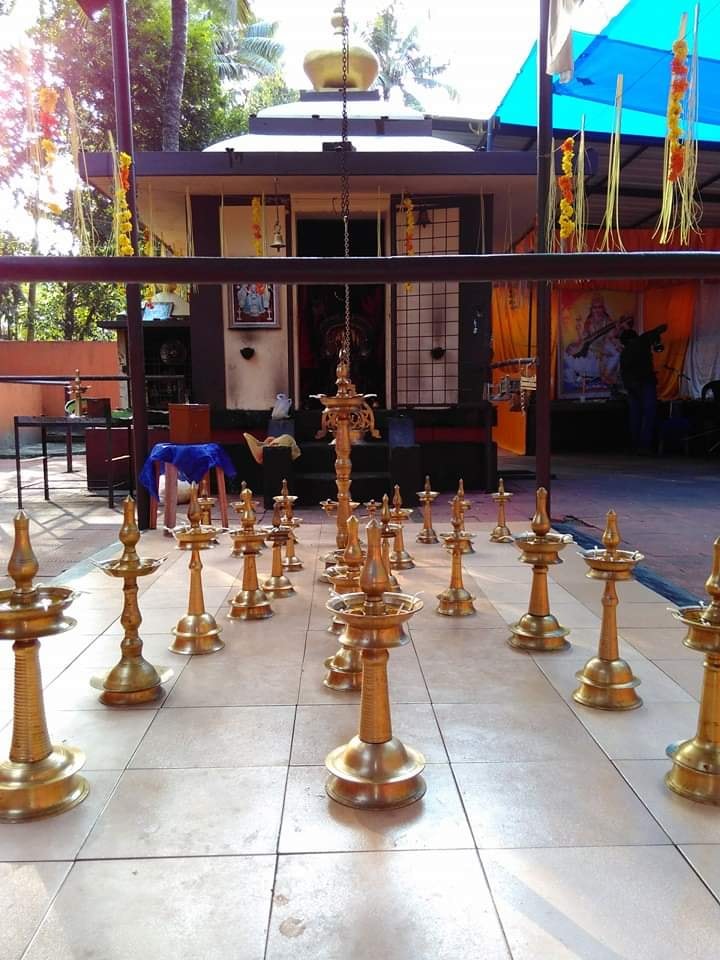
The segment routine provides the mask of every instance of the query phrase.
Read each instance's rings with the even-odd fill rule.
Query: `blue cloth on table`
[[[159,443],[154,446],[140,473],[140,481],[155,499],[159,499],[159,494],[154,463],[159,462],[163,465],[160,472],[164,472],[164,463],[170,463],[174,465],[181,479],[186,481],[199,483],[212,467],[220,467],[229,477],[236,476],[236,470],[224,449],[218,443],[188,444]]]

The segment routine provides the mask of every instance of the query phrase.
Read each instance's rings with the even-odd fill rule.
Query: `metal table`
[[[72,457],[72,427],[105,427],[107,439],[108,497],[108,507],[114,507],[114,463],[112,455],[112,432],[113,422],[112,417],[90,417],[14,416],[14,427],[15,455],[18,510],[22,508],[21,459],[20,452],[20,431],[24,428],[40,428],[42,449],[44,492],[44,500],[50,500],[47,443],[47,427],[64,428],[66,440],[67,472],[73,472]],[[132,429],[132,421],[127,421],[128,432]]]

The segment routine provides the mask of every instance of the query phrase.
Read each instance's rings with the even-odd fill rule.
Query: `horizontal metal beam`
[[[10,256],[0,257],[0,282],[46,282],[57,281],[88,282],[217,284],[256,280],[272,283],[301,284],[338,284],[393,283],[433,281],[463,282],[584,280],[634,278],[639,279],[683,279],[720,278],[720,252],[667,252],[606,253],[500,254],[431,256],[324,258],[287,257],[254,258],[150,257],[78,257],[66,256],[32,257]]]

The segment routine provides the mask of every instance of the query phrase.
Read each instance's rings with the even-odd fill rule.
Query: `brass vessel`
[[[674,616],[689,629],[683,643],[686,647],[704,654],[703,681],[696,734],[693,738],[669,745],[666,752],[672,761],[672,767],[665,777],[666,784],[674,792],[690,800],[720,806],[720,537],[714,541],[712,571],[704,586],[711,602],[707,605],[685,607],[673,612]]]
[[[547,510],[547,491],[541,487],[536,493],[536,512],[532,520],[532,532],[526,532],[514,538],[515,544],[521,552],[521,561],[533,565],[531,593],[528,612],[510,627],[512,634],[508,641],[511,646],[534,652],[552,652],[570,647],[566,638],[570,630],[560,625],[550,611],[547,579],[548,567],[562,562],[558,554],[572,541],[572,537],[550,532],[551,525]]]
[[[123,579],[123,607],[120,620],[124,633],[120,646],[121,659],[113,668],[92,678],[91,685],[101,690],[100,701],[107,705],[122,706],[152,701],[164,695],[162,684],[172,677],[174,671],[167,669],[159,670],[143,658],[143,642],[139,635],[139,629],[142,619],[138,602],[138,587],[137,578],[155,573],[162,563],[162,559],[140,559],[136,551],[136,546],[140,539],[140,532],[136,522],[135,503],[128,495],[123,504],[123,523],[118,537],[124,549],[120,558],[95,564],[109,576]]]
[[[324,685],[331,689],[344,691],[360,689],[362,678],[362,665],[361,652],[358,648],[344,643],[343,637],[347,630],[345,622],[334,613],[327,631],[340,635],[340,649],[331,657],[325,660],[324,665],[328,671],[324,680]],[[359,522],[354,516],[348,519],[348,544],[344,552],[343,564],[328,571],[331,580],[333,596],[341,596],[352,593],[357,593],[360,589],[360,574],[364,559],[359,544]]]
[[[415,567],[414,559],[405,548],[403,526],[412,514],[412,509],[403,508],[399,485],[395,484],[392,502],[393,506],[390,512],[390,518],[396,529],[393,548],[390,554],[390,562],[392,569],[410,569]]]
[[[14,664],[14,699],[12,737],[8,760],[0,764],[0,821],[24,821],[61,813],[80,803],[89,793],[88,783],[79,773],[85,762],[85,754],[77,748],[51,744],[46,722],[39,657],[40,638],[55,636],[72,629],[77,623],[64,613],[76,597],[73,591],[65,587],[35,586],[33,581],[38,572],[38,564],[30,543],[28,515],[21,511],[14,516],[14,543],[7,570],[15,588],[0,590],[0,639],[13,642]]]
[[[590,659],[576,675],[581,685],[573,692],[573,700],[586,706],[609,710],[629,710],[641,706],[642,702],[635,689],[640,683],[625,660],[620,658],[616,611],[618,599],[615,583],[632,579],[635,566],[643,559],[643,555],[637,552],[618,549],[621,542],[615,511],[610,510],[607,515],[607,524],[602,539],[604,549],[597,548],[580,552],[589,569],[586,577],[605,581],[602,599],[602,617],[598,655]]]
[[[432,525],[432,504],[439,494],[431,489],[430,477],[426,476],[423,491],[416,494],[419,500],[422,504],[423,516],[423,528],[416,538],[417,542],[425,544],[434,544],[440,542],[437,534]]]
[[[274,496],[273,501],[274,504],[280,503],[282,511],[282,521],[284,525],[294,527],[299,527],[303,521],[299,518],[294,516],[294,506],[298,499],[298,496],[289,494],[289,489],[287,480],[283,479],[281,485],[281,491],[280,495]]]
[[[491,542],[502,543],[509,543],[513,542],[513,536],[506,522],[505,509],[505,504],[512,499],[513,494],[505,491],[503,478],[499,478],[498,491],[492,494],[492,499],[496,502],[498,510],[496,526],[492,530],[489,538]]]
[[[247,488],[242,494],[244,509],[242,515],[242,526],[239,531],[235,531],[235,539],[242,544],[243,558],[243,576],[241,589],[232,600],[228,618],[232,620],[252,620],[269,618],[273,613],[267,594],[259,587],[256,562],[260,546],[264,540],[264,533],[255,529],[256,514],[253,508],[252,491]]]
[[[281,515],[282,505],[281,500],[274,498],[275,503],[272,521],[272,526],[262,528],[265,535],[265,540],[272,545],[271,574],[262,584],[263,591],[272,598],[279,598],[288,597],[295,593],[295,588],[283,571],[282,558],[282,550],[291,535],[291,529],[282,525],[282,519]]]
[[[473,615],[476,611],[473,603],[474,597],[464,587],[462,575],[462,564],[463,546],[468,535],[462,528],[463,524],[461,502],[460,497],[456,495],[452,501],[452,518],[453,532],[449,534],[444,534],[443,538],[446,548],[451,551],[451,577],[449,587],[438,595],[439,603],[435,612],[446,616],[457,617]]]
[[[403,625],[424,606],[417,597],[388,592],[389,583],[381,556],[380,527],[375,518],[367,525],[367,558],[360,576],[361,592],[332,598],[326,606],[346,624],[343,643],[362,652],[363,668],[359,732],[350,742],[331,751],[325,760],[329,775],[325,790],[331,798],[345,805],[362,809],[385,809],[404,806],[421,798],[427,788],[421,774],[425,765],[424,756],[404,745],[392,732],[387,672],[388,650],[410,642]]]
[[[169,648],[172,652],[183,655],[201,655],[214,653],[224,647],[224,642],[220,637],[221,628],[217,623],[215,617],[205,610],[202,581],[202,565],[200,553],[217,545],[217,528],[202,524],[197,495],[197,486],[194,482],[191,486],[190,501],[187,513],[189,524],[175,528],[172,532],[176,539],[179,549],[191,551],[189,566],[190,576],[188,607],[186,615],[181,618],[172,631],[174,638]]]

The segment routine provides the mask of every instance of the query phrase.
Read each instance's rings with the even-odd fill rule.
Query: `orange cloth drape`
[[[668,287],[648,288],[644,295],[643,327],[648,330],[666,322],[669,328],[663,336],[664,352],[655,354],[654,359],[658,385],[658,398],[662,400],[671,400],[678,396],[681,378],[677,374],[683,370],[688,345],[691,335],[698,287],[698,283],[686,283]]]

